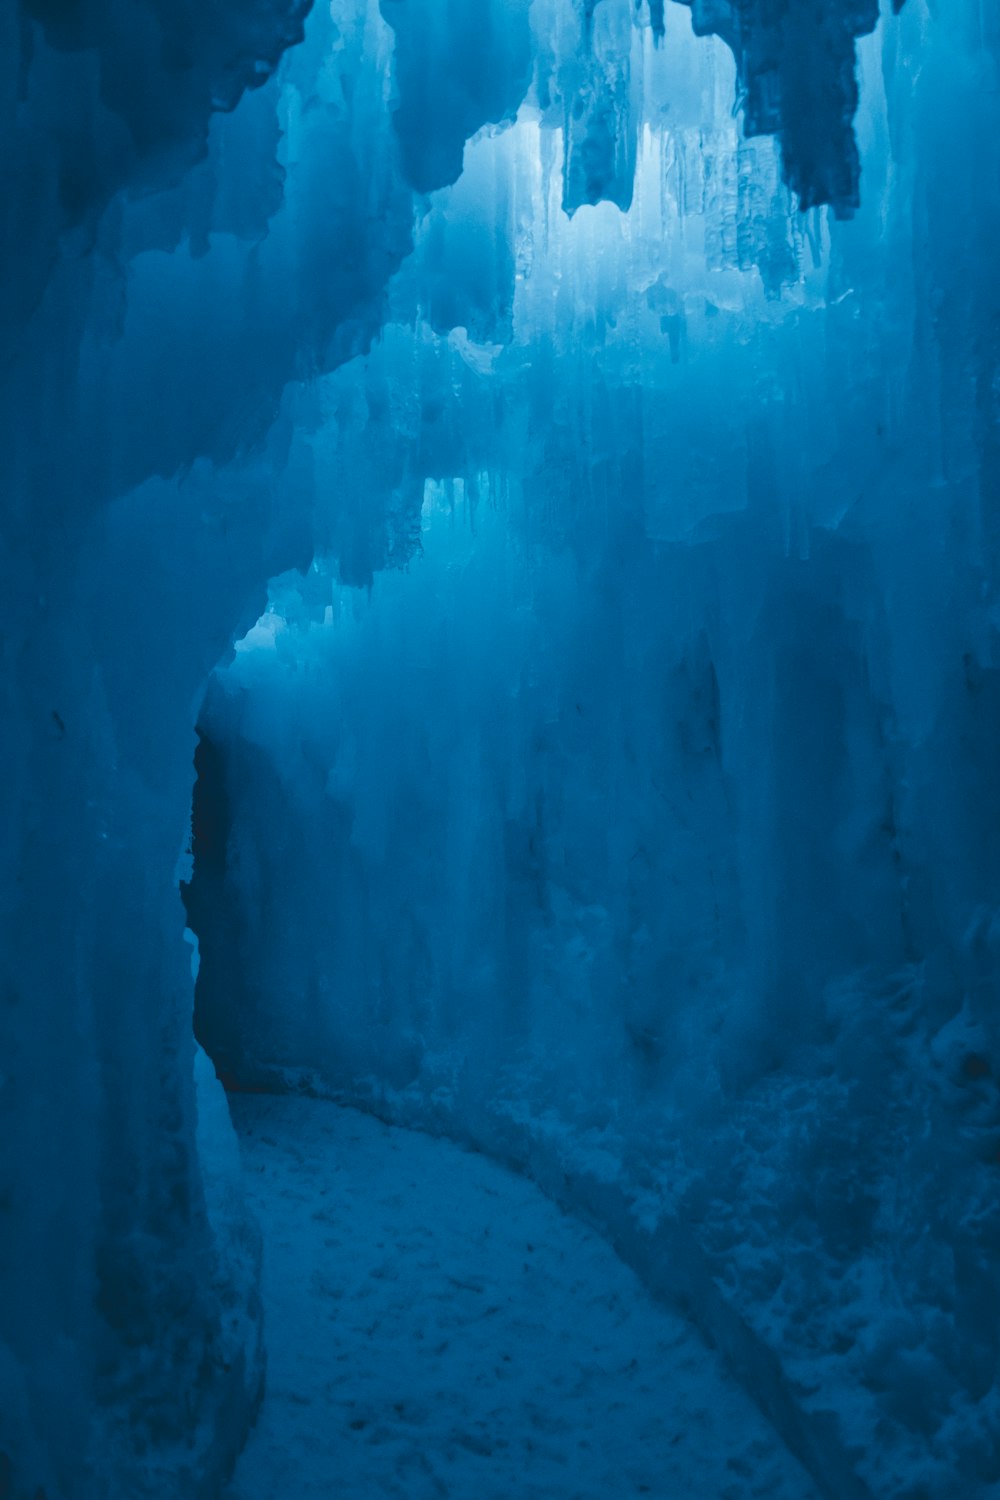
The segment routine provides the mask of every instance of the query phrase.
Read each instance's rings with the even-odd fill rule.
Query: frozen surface
[[[227,1500],[398,1498],[402,1500],[607,1500],[646,1495],[665,1500],[687,1495],[703,1500],[818,1500],[817,1492],[752,1403],[686,1321],[657,1303],[600,1238],[560,1212],[536,1187],[480,1156],[318,1099],[232,1096],[252,1205],[264,1227],[264,1298],[268,1337],[268,1394]]]

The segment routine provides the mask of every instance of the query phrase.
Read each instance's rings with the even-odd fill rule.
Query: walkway
[[[309,1099],[238,1096],[231,1101],[247,1170],[251,1200],[264,1228],[269,1385],[262,1413],[230,1487],[229,1500],[567,1500],[620,1500],[644,1494],[658,1500],[817,1500],[815,1489],[749,1400],[683,1318],[655,1303],[604,1242],[559,1211],[531,1183],[445,1142],[390,1128],[363,1115]]]

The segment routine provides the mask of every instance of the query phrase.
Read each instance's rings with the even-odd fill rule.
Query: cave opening
[[[224,750],[199,729],[194,759],[190,844],[191,866],[189,878],[181,882],[181,892],[187,923],[196,943],[197,963],[195,976],[193,1025],[196,1042],[207,1054],[223,1087],[228,1091],[237,1087],[241,1060],[232,1037],[222,1033],[217,1009],[208,998],[227,986],[238,989],[239,940],[226,911],[225,890],[230,819]]]

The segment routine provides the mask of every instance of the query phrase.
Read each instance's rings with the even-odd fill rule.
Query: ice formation
[[[695,0],[689,8],[628,0],[261,0],[261,4],[22,0],[4,11],[0,73],[5,138],[0,408],[3,455],[4,990],[0,1030],[0,1498],[213,1496],[243,1437],[263,1380],[254,1228],[243,1210],[223,1097],[190,1026],[229,1086],[307,1084],[488,1148],[597,1223],[657,1290],[684,1301],[832,1500],[984,1500],[1000,1482],[1000,1155],[998,627],[1000,22],[976,0],[878,14],[870,0]]]

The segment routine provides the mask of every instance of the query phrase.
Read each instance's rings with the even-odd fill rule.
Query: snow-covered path
[[[269,1359],[268,1395],[229,1492],[230,1500],[430,1500],[609,1500],[648,1494],[660,1500],[816,1500],[815,1488],[689,1324],[654,1301],[602,1240],[560,1212],[531,1183],[478,1156],[319,1100],[239,1096],[231,1100],[253,1202],[265,1234],[265,1297]]]

